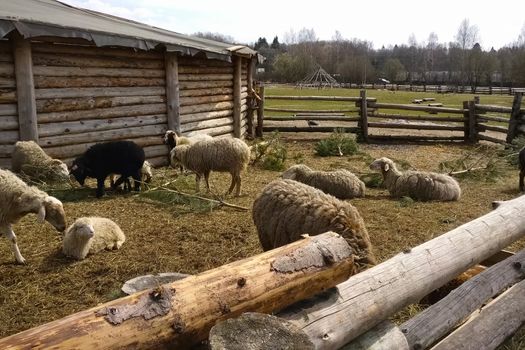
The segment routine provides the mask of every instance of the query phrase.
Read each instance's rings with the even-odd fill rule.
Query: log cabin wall
[[[11,43],[6,40],[0,40],[0,168],[5,168],[10,166],[10,159],[14,144],[19,138],[19,131],[18,116],[16,96],[16,82],[14,72],[13,53]]]

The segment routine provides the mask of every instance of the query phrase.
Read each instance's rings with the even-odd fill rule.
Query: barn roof
[[[232,53],[243,56],[256,56],[257,52],[245,46],[229,44],[182,34],[151,26],[141,23],[110,15],[90,10],[75,7],[53,0],[0,0],[0,38],[3,38],[15,29],[25,38],[45,36],[86,39],[98,46],[122,46],[147,50],[155,48],[159,45],[165,46],[167,51],[173,51],[188,55],[194,55],[200,52],[204,53],[209,58],[230,60]]]

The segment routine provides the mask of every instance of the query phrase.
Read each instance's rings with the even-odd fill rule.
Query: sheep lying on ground
[[[354,252],[359,270],[369,265],[374,265],[376,261],[364,222],[357,209],[347,202],[342,201],[315,188],[290,179],[278,179],[268,184],[254,202],[253,206],[252,217],[258,232],[260,243],[265,251],[296,241],[304,234],[316,235],[329,231],[334,231],[344,237]]]
[[[131,141],[114,141],[92,145],[82,156],[75,159],[71,168],[71,173],[82,186],[87,177],[97,178],[97,187],[96,196],[101,197],[104,193],[104,182],[107,176],[113,173],[121,175],[119,179],[115,182],[114,187],[118,187],[126,179],[131,176],[135,181],[135,191],[140,191],[141,171],[145,159],[145,155],[143,149],[135,143]]]
[[[520,164],[520,191],[524,191],[523,179],[525,176],[525,147],[523,147],[520,152],[519,156]]]
[[[12,170],[17,173],[23,173],[33,180],[50,181],[68,181],[69,175],[67,165],[58,159],[54,159],[47,155],[37,143],[33,141],[17,141],[12,156]]]
[[[282,174],[282,178],[295,180],[319,189],[340,199],[348,199],[356,197],[363,197],[365,194],[365,184],[355,175],[349,171],[342,169],[331,171],[316,171],[303,164],[299,164],[291,167]]]
[[[168,146],[171,153],[172,149],[179,145],[186,144],[190,145],[200,141],[206,140],[210,140],[214,137],[206,134],[198,134],[191,136],[179,136],[176,131],[171,130],[167,130],[164,136],[164,143]],[[181,164],[173,164],[171,155],[170,153],[170,165],[175,168]],[[181,173],[183,170],[182,165],[181,167]]]
[[[119,249],[125,241],[125,235],[117,224],[110,219],[98,217],[83,217],[76,220],[65,232],[63,243],[63,253],[67,256],[80,260],[84,259],[90,252],[92,254],[105,249],[109,250],[114,249]]]
[[[48,195],[44,192],[33,186],[29,186],[10,171],[0,169],[0,234],[4,234],[10,240],[12,250],[18,263],[25,263],[25,260],[21,254],[17,244],[16,236],[12,228],[12,224],[16,223],[19,219],[29,213],[33,213],[37,214],[38,220],[42,223],[45,219],[60,232],[64,230],[66,225],[65,213],[61,202],[54,197]]]
[[[394,161],[384,157],[374,160],[370,165],[370,169],[382,172],[384,183],[392,197],[399,197],[408,196],[415,200],[427,201],[431,200],[448,201],[454,201],[459,200],[461,193],[461,189],[457,181],[448,175],[430,172],[408,171],[403,173],[397,170]]]
[[[196,173],[196,191],[199,192],[201,177],[204,176],[207,188],[209,191],[209,176],[211,171],[228,172],[231,174],[232,180],[230,187],[227,193],[231,193],[236,187],[236,196],[240,196],[241,186],[241,173],[246,167],[250,158],[250,150],[244,141],[234,138],[226,138],[222,139],[213,139],[198,142],[192,145],[185,144],[177,146],[172,150],[171,156],[174,162],[179,162],[186,168]]]

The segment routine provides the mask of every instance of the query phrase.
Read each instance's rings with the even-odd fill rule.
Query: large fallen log
[[[521,196],[505,203],[493,211],[412,249],[399,254],[384,262],[352,277],[337,287],[337,293],[331,298],[318,302],[293,306],[278,315],[290,321],[305,331],[318,349],[338,349],[350,341],[409,304],[417,303],[421,298],[469,268],[496,253],[513,242],[525,236],[525,196]]]
[[[343,238],[332,232],[304,239],[250,258],[228,264],[179,281],[113,301],[22,332],[0,340],[0,349],[18,349],[35,347],[61,349],[142,349],[187,348],[208,336],[209,329],[218,321],[238,316],[247,311],[267,313],[280,309],[296,301],[310,297],[345,280],[355,271],[350,247]]]

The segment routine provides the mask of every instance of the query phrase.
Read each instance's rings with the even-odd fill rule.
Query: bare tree
[[[478,41],[479,31],[476,25],[470,25],[470,24],[468,19],[464,19],[459,26],[458,31],[455,38],[458,45],[460,49],[460,70],[459,72],[461,85],[463,90],[465,81],[468,61],[469,51]]]

